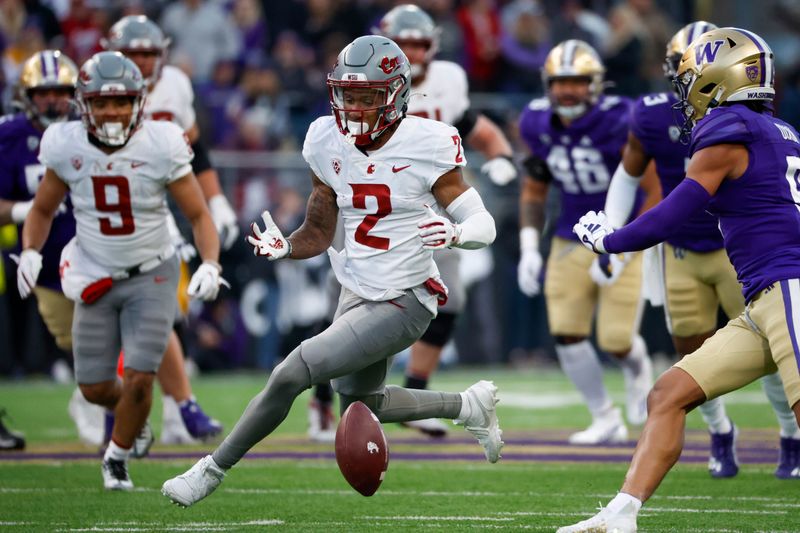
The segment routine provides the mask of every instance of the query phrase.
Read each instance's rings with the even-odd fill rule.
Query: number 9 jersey
[[[340,283],[368,300],[385,300],[392,290],[412,288],[439,274],[430,251],[423,249],[417,224],[425,215],[425,204],[430,205],[441,214],[445,213],[443,208],[437,206],[431,189],[439,177],[456,167],[463,167],[466,163],[457,129],[441,122],[412,116],[404,118],[383,147],[366,154],[348,142],[338,129],[333,118],[326,115],[311,124],[304,143],[303,155],[316,176],[335,191],[345,233],[344,268],[336,272]],[[332,255],[332,264],[337,261]]]
[[[79,121],[52,124],[45,132],[42,138],[39,159],[44,166],[53,170],[70,189],[77,227],[77,238],[81,247],[94,261],[111,270],[129,269],[164,253],[171,245],[166,223],[168,208],[166,202],[166,187],[174,181],[190,173],[193,154],[180,127],[172,123],[145,120],[131,136],[129,142],[109,155],[90,142],[84,125]]]
[[[546,162],[547,173],[531,178],[548,181],[554,180],[561,191],[561,208],[555,231],[556,236],[570,240],[578,240],[572,229],[582,215],[589,211],[599,211],[603,209],[610,180],[621,159],[621,153],[627,139],[631,102],[627,98],[603,95],[586,113],[573,121],[566,127],[562,126],[546,97],[533,100],[523,111],[519,123],[520,134],[534,157]],[[632,213],[639,211],[637,204]]]

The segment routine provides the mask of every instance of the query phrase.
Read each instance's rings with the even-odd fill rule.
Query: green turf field
[[[499,416],[508,441],[501,462],[491,466],[482,459],[482,450],[457,426],[445,441],[431,441],[392,425],[386,428],[392,454],[386,480],[376,495],[365,499],[350,488],[338,472],[330,445],[309,443],[305,438],[305,397],[296,403],[284,426],[254,450],[255,457],[242,461],[213,496],[188,510],[172,506],[158,491],[162,481],[185,470],[213,446],[181,447],[153,446],[153,457],[131,463],[130,472],[137,489],[132,493],[106,493],[102,488],[98,456],[78,442],[65,408],[72,388],[33,381],[0,383],[0,404],[13,415],[12,426],[25,432],[29,444],[25,454],[0,454],[0,531],[333,531],[422,530],[462,531],[490,529],[548,531],[591,515],[599,504],[608,502],[622,481],[637,433],[634,429],[631,444],[588,449],[564,445],[568,433],[586,426],[590,418],[559,371],[449,370],[436,376],[433,385],[446,390],[461,390],[479,378],[492,377],[500,388]],[[640,515],[639,531],[722,532],[745,531],[800,531],[800,482],[779,481],[772,474],[777,453],[777,424],[757,384],[730,397],[727,410],[743,431],[740,443],[741,473],[732,480],[712,480],[704,468],[707,440],[698,414],[690,415],[686,452],[678,465]],[[252,376],[202,377],[194,382],[195,393],[208,411],[231,427],[251,396],[259,390],[265,378]],[[616,399],[622,400],[622,376],[611,371],[606,380]],[[155,400],[152,421],[157,434],[160,426],[160,401]]]

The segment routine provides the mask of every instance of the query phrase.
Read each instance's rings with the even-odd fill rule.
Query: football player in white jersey
[[[433,259],[433,250],[452,246],[476,249],[490,244],[495,238],[494,220],[485,209],[479,194],[462,180],[461,168],[465,163],[458,130],[438,121],[405,116],[410,90],[410,67],[401,49],[386,37],[371,35],[356,39],[341,52],[327,82],[333,114],[311,123],[302,152],[312,171],[312,188],[303,225],[286,239],[266,211],[262,216],[266,228],[252,224],[253,234],[248,239],[256,254],[271,260],[284,258],[303,259],[318,255],[332,244],[338,214],[344,222],[345,250],[327,249],[342,290],[333,325],[295,348],[273,371],[264,390],[253,399],[231,433],[216,450],[185,473],[165,482],[161,491],[175,503],[187,507],[207,496],[219,485],[228,470],[284,420],[295,398],[314,384],[331,380],[339,396],[341,411],[355,401],[363,401],[383,423],[435,417],[456,419],[478,438],[490,463],[497,461],[503,444],[496,414],[496,386],[483,380],[459,394],[387,386],[385,382],[391,356],[412,344],[425,331],[447,293]]]
[[[415,5],[405,4],[393,8],[381,19],[378,31],[396,42],[409,59],[412,79],[412,94],[408,104],[408,114],[441,121],[455,127],[468,146],[480,152],[489,161],[481,168],[496,185],[503,186],[516,179],[518,173],[512,159],[512,148],[499,127],[486,117],[470,109],[469,90],[466,73],[461,66],[453,62],[434,59],[438,46],[439,29],[427,13]],[[465,306],[466,294],[459,275],[459,250],[445,249],[436,252],[433,257],[450,292],[448,301],[420,339],[412,345],[410,359],[406,369],[405,387],[426,389],[431,374],[436,370],[443,349],[452,336],[457,318]],[[405,424],[433,437],[446,436],[448,426],[438,419],[409,421]]]
[[[199,131],[193,106],[194,94],[189,78],[178,68],[164,63],[170,41],[156,24],[143,15],[130,15],[122,18],[111,27],[107,38],[101,42],[105,48],[123,53],[137,65],[145,79],[147,94],[143,111],[145,119],[170,121],[181,127],[188,137],[195,155],[191,165],[205,196],[224,249],[231,248],[239,233],[236,215],[221,190],[217,173],[211,165],[206,149],[199,140]],[[195,399],[184,365],[184,356],[178,335],[172,333],[158,376],[163,392],[163,428],[160,441],[167,444],[189,444],[215,437],[222,432],[222,426],[218,421],[207,416]],[[185,284],[188,280],[188,267],[182,262],[178,298],[180,313],[185,315],[189,305],[185,295]],[[173,225],[175,238],[181,240],[180,234]],[[191,254],[191,247],[183,247]]]
[[[173,124],[141,120],[145,89],[143,78],[135,64],[118,52],[100,52],[88,60],[79,71],[76,99],[82,120],[52,124],[42,138],[39,158],[46,170],[23,228],[23,245],[17,279],[21,297],[27,297],[35,286],[42,264],[41,249],[49,233],[53,217],[68,191],[71,195],[78,234],[62,252],[61,271],[63,293],[76,302],[72,333],[76,380],[85,399],[114,411],[115,417],[111,438],[103,459],[102,473],[106,490],[132,490],[126,463],[137,435],[145,425],[152,398],[152,383],[166,347],[176,309],[175,291],[178,283],[178,264],[166,225],[168,213],[165,193],[169,192],[191,224],[203,262],[191,279],[188,290],[191,297],[213,301],[221,285],[218,236],[191,167],[192,151],[182,130]],[[123,380],[116,378],[117,356],[121,347],[126,354]]]

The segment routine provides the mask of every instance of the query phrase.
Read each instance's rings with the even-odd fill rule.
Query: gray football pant
[[[156,372],[160,366],[172,328],[177,307],[176,292],[179,278],[178,261],[176,257],[171,257],[153,269],[127,279],[115,281],[109,292],[90,305],[79,302],[75,304],[72,331],[76,381],[81,384],[93,384],[117,379],[117,363],[121,347],[124,351],[125,367],[142,372]]]
[[[340,397],[342,411],[353,402],[359,400],[365,403],[382,422],[397,422],[430,418],[457,418],[461,407],[460,394],[386,386],[385,382],[391,356],[411,345],[425,331],[432,317],[429,311],[421,305],[411,291],[392,301],[378,302],[366,301],[343,289],[335,319],[329,328],[295,348],[272,372],[264,389],[252,399],[232,431],[213,453],[213,459],[221,468],[230,468],[240,460],[247,451],[277,428],[287,415],[295,398],[314,384],[330,380]]]

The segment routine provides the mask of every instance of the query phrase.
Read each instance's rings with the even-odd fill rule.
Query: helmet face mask
[[[367,145],[374,141],[388,128],[404,118],[410,93],[410,70],[407,59],[396,43],[384,37],[376,36],[365,36],[355,40],[340,53],[333,70],[328,77],[329,98],[334,118],[341,133],[351,142],[359,146]]]
[[[104,144],[111,147],[120,147],[127,143],[131,135],[141,122],[144,104],[145,84],[138,67],[129,59],[118,52],[100,52],[88,60],[81,68],[78,78],[76,97],[82,120],[88,132]]]
[[[707,115],[709,111],[727,102],[772,101],[774,97],[774,68],[772,51],[763,39],[749,31],[735,28],[718,28],[705,33],[693,41],[683,55],[672,83],[680,100],[675,106],[683,116],[682,135],[687,138],[690,131],[698,121]]]
[[[167,50],[171,41],[154,22],[142,15],[130,15],[122,18],[111,27],[107,38],[100,41],[105,50],[117,51],[121,52],[132,59],[140,69],[148,86],[155,84],[160,77],[162,69],[166,59]]]
[[[46,50],[37,53],[26,61],[23,66],[17,91],[17,102],[29,118],[38,122],[41,126],[46,127],[55,122],[67,120],[72,109],[72,100],[78,75],[78,69],[72,61],[58,50]]]
[[[404,4],[395,7],[384,15],[374,32],[394,40],[409,57],[412,79],[424,77],[427,67],[435,56],[438,50],[441,30],[427,13],[414,4]],[[417,54],[416,49],[424,48],[424,54]]]
[[[598,101],[604,90],[604,79],[605,69],[596,51],[588,44],[582,41],[573,39],[560,43],[549,52],[542,69],[542,82],[555,113],[564,119],[573,120],[583,115]],[[564,80],[568,82],[563,85],[572,86],[567,94],[559,94],[563,92],[551,90],[555,80]],[[588,89],[585,96],[576,102],[573,95],[582,92],[579,88],[584,82]]]

